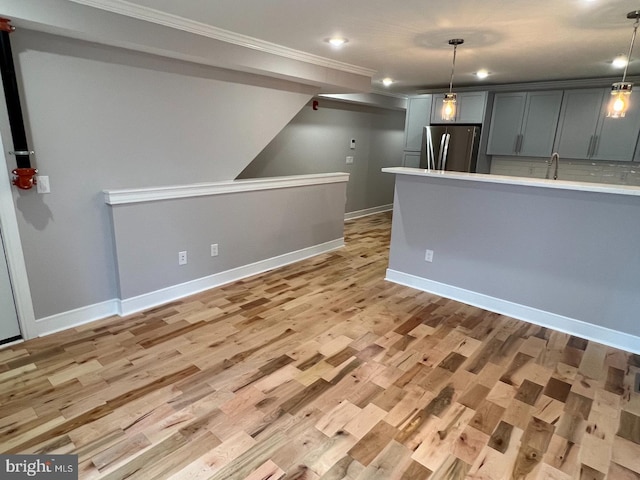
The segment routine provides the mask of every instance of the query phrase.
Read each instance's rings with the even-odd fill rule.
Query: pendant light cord
[[[454,44],[453,60],[452,65],[452,69],[450,78],[449,93],[452,93],[452,85],[454,76],[456,55],[457,45],[458,44]],[[634,35],[635,37],[635,32]]]
[[[636,20],[635,20],[633,33],[625,67],[623,74],[622,82],[625,82],[628,66],[630,62],[636,36],[638,27],[640,23],[640,16],[636,16]],[[454,51],[454,63],[455,61],[455,49]]]

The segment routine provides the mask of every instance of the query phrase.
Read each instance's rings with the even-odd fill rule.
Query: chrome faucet
[[[551,156],[549,160],[547,160],[547,169],[545,178],[548,179],[550,178],[550,171],[552,166],[555,160],[555,167],[553,179],[557,180],[558,176],[559,158],[560,158],[558,153],[554,152]]]

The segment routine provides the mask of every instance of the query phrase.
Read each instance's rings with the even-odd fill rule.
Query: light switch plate
[[[50,193],[50,188],[49,177],[47,176],[36,176],[36,180],[37,192],[43,194]]]

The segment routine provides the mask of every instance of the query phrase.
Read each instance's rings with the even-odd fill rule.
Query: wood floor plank
[[[361,438],[359,442],[348,452],[350,456],[360,463],[365,466],[369,465],[373,460],[397,434],[397,430],[386,422],[381,420]]]
[[[349,456],[344,456],[338,461],[324,474],[320,478],[320,480],[355,480],[365,468],[364,466]]]
[[[239,431],[226,441],[214,448],[209,450],[205,453],[181,469],[166,478],[173,480],[180,480],[185,479],[196,480],[209,478],[218,471],[255,445],[256,441],[243,431]]]
[[[287,475],[290,478],[317,478],[326,474],[336,463],[343,459],[349,450],[357,443],[358,439],[344,431],[338,431],[332,436],[313,448],[297,463],[297,467],[288,470]],[[358,466],[362,466],[359,463],[355,462]]]
[[[381,480],[486,479],[499,480],[640,479],[640,394],[634,391],[635,374],[640,371],[640,356],[385,281],[391,221],[388,212],[345,222],[346,247],[123,318],[114,317],[0,349],[0,453],[78,454],[80,478],[199,479]]]
[[[413,440],[417,440],[406,445],[413,450],[412,459],[434,472],[438,471],[453,453],[457,444],[459,452],[464,445],[460,445],[460,437],[464,429],[469,423],[470,418],[473,416],[473,411],[459,404],[455,404],[443,418],[433,422],[433,428],[426,429],[413,436]]]
[[[392,440],[381,453],[374,458],[374,459],[361,473],[356,480],[383,480],[395,478],[400,478],[403,472],[409,468],[412,462],[410,457],[412,452],[404,446]]]

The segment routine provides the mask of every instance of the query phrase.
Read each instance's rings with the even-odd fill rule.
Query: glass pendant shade
[[[456,94],[452,92],[453,81],[455,69],[456,55],[457,47],[464,43],[464,39],[455,38],[448,41],[449,45],[453,46],[453,56],[452,67],[449,85],[449,92],[444,95],[443,105],[441,115],[442,121],[453,121],[456,119],[457,101]]]
[[[624,118],[629,106],[629,102],[633,84],[628,82],[617,82],[612,85],[610,101],[609,101],[607,113],[607,117],[614,118]]]
[[[456,116],[456,111],[457,101],[455,93],[448,93],[444,95],[443,105],[441,115],[442,121],[451,121],[455,120]]]

